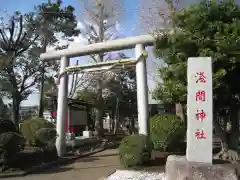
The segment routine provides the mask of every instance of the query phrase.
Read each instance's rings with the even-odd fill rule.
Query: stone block
[[[224,165],[215,165],[203,163],[190,162],[188,161],[187,160],[185,156],[183,156],[170,155],[167,159],[165,172],[166,170],[166,179],[169,180],[238,180],[236,169],[233,167]]]
[[[88,137],[88,138],[92,137],[92,131],[83,131],[83,137]]]

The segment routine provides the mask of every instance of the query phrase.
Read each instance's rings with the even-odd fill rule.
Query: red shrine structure
[[[79,100],[68,98],[68,102],[66,118],[66,132],[69,133],[73,133],[76,135],[82,135],[82,130],[83,132],[86,128],[87,127],[91,126],[91,118],[89,114],[91,113],[92,108],[94,108],[94,106],[92,103],[80,100]],[[48,97],[51,102],[52,110],[51,109],[52,120],[53,118],[56,122],[57,116],[57,97],[56,95],[52,93],[47,93]]]

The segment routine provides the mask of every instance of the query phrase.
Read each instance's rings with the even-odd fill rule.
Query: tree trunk
[[[222,150],[224,149],[228,150],[227,136],[226,129],[225,127],[222,128],[219,121],[220,121],[220,117],[219,119],[216,114],[214,114],[213,119],[214,126],[216,130],[217,134],[218,134],[220,135]]]
[[[98,106],[96,109],[96,113],[95,128],[95,134],[98,139],[101,139],[102,135],[103,126],[102,117],[103,114],[102,113],[103,111],[101,106]]]
[[[154,104],[148,106],[150,106],[150,117],[156,115],[157,113],[157,106]]]
[[[101,138],[103,131],[103,124],[102,119],[104,107],[103,107],[104,105],[102,96],[102,92],[101,79],[98,79],[97,82],[97,105],[96,112],[95,129],[95,135],[99,138],[97,139],[101,139]],[[100,5],[99,20],[99,31],[98,33],[99,37],[99,41],[97,42],[103,42],[104,40],[104,31],[105,33],[104,26],[104,5],[102,4],[98,4]],[[98,55],[98,62],[103,62],[104,58],[104,53]]]
[[[234,150],[238,150],[239,138],[238,140],[239,136],[239,121],[238,116],[239,110],[237,106],[235,106],[231,108],[230,120],[231,124],[231,130],[229,136],[229,147]]]
[[[115,114],[116,112],[115,116],[115,120],[114,118],[115,121],[114,126],[114,134],[116,135],[118,128],[120,115],[119,117],[119,101],[118,97],[116,103],[116,107]]]
[[[108,111],[109,118],[108,125],[108,131],[111,132],[112,132],[112,126],[113,116],[111,111]]]
[[[176,105],[175,103],[176,114],[179,118],[180,117],[184,124],[187,125],[187,117],[185,105],[181,103],[177,103]]]
[[[111,130],[111,123],[112,119],[111,118],[110,113],[108,113],[108,131],[110,134]]]
[[[39,109],[38,116],[41,118],[43,118],[44,107],[43,103],[44,93],[44,80],[45,72],[44,67],[42,67],[41,72],[41,77],[40,86],[39,105]]]
[[[18,86],[16,78],[14,74],[14,72],[13,67],[9,67],[7,70],[7,72],[9,76],[9,81],[11,82],[12,88],[11,86],[12,90],[11,92],[12,98],[12,120],[15,124],[18,129],[19,127],[19,121],[20,117],[19,112],[21,100],[22,99],[21,94],[22,89],[21,88],[19,93],[18,88]]]
[[[120,116],[118,112],[117,114],[114,120],[115,120],[114,123],[114,133],[113,131],[114,135],[116,135],[119,129]]]
[[[18,127],[19,124],[20,116],[19,112],[21,100],[20,102],[19,98],[13,97],[12,106],[12,120],[15,124],[18,129],[19,125]]]
[[[116,117],[112,116],[111,121],[111,132],[114,132],[115,126],[115,118]]]
[[[102,135],[103,125],[102,119],[103,113],[103,102],[102,95],[101,80],[98,80],[97,83],[97,101],[96,112],[95,129],[95,134],[98,139],[101,139]]]
[[[117,131],[117,121],[118,115],[116,115],[114,119],[114,127],[113,134],[116,135]]]
[[[45,72],[44,61],[41,69],[41,76],[40,87],[39,102],[39,112],[38,116],[41,118],[43,118],[44,106],[43,102],[44,94],[44,84],[45,76]],[[43,42],[42,41],[43,47],[43,52],[46,52],[47,46],[47,41],[48,43],[47,36],[48,35],[44,35]],[[46,25],[48,26],[48,22]]]
[[[134,132],[135,134],[135,120],[133,116],[131,118],[131,128]],[[132,131],[131,133],[133,133]]]
[[[227,128],[223,127],[222,129],[216,114],[214,117],[214,125],[216,129],[220,134],[221,142],[221,151],[213,158],[218,159],[227,160],[233,163],[235,163],[239,160],[239,156],[237,151],[231,148],[231,132],[227,131]],[[231,119],[234,118],[235,120],[236,116],[233,109],[233,111],[231,115]],[[237,140],[238,138],[237,136],[237,138],[235,137]]]

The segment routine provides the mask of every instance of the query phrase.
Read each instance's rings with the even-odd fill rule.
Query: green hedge
[[[55,128],[55,125],[41,118],[38,118],[37,117],[27,120],[24,121],[21,126],[21,132],[22,134],[25,138],[28,145],[36,145],[36,132],[41,129],[44,128]]]
[[[186,132],[185,129],[186,129],[183,123],[179,117],[175,115],[171,115],[159,116],[159,115],[151,118],[150,123],[150,129],[151,139],[153,143],[154,147],[154,149],[163,151],[174,152],[178,152],[185,151],[185,146],[186,146],[184,141]]]
[[[153,147],[153,145],[149,137],[142,135],[137,135],[133,134],[124,138],[121,142],[119,148],[120,162],[123,167],[127,168],[129,167],[133,167],[139,165],[144,165],[142,164],[148,163],[151,158],[151,154]]]

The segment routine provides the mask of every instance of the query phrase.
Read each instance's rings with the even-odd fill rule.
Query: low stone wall
[[[182,156],[171,155],[167,157],[166,168],[166,179],[169,180],[238,180],[236,168],[227,164],[216,165],[199,163],[189,162],[187,161],[186,157]]]
[[[139,171],[121,170],[116,170],[116,171],[107,177],[106,178],[102,178],[102,180],[134,180],[152,180],[167,180],[165,179],[165,175],[164,173],[150,172]]]

